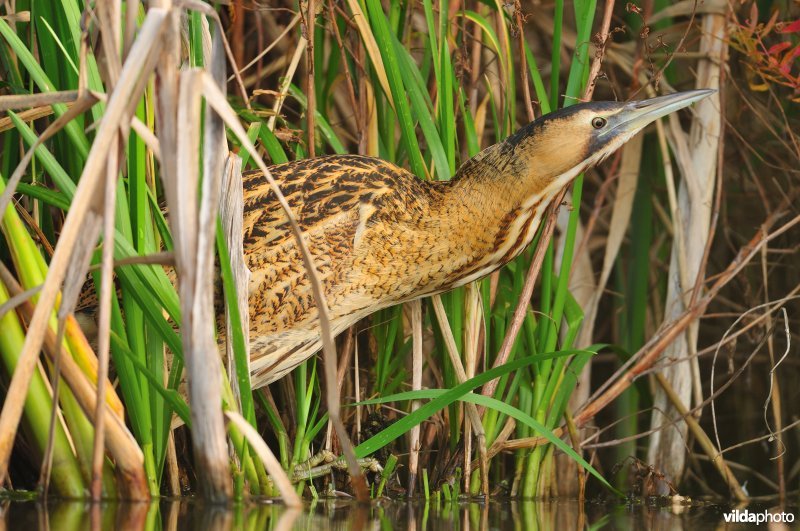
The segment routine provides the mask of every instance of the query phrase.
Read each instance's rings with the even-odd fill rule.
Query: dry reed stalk
[[[42,111],[49,109],[52,114],[52,105],[58,103],[73,103],[78,97],[78,91],[74,90],[68,91],[62,91],[41,93],[14,95],[6,95],[0,96],[0,112],[16,109],[32,107],[30,108],[42,107]]]
[[[473,378],[477,371],[479,360],[479,354],[482,350],[480,342],[482,337],[483,316],[480,292],[476,282],[471,282],[465,286],[465,298],[464,302],[465,312],[464,348],[465,372],[467,379]],[[470,492],[472,443],[472,434],[467,423],[471,423],[469,416],[465,421],[465,455],[464,470],[465,492]],[[479,454],[484,455],[485,451]],[[483,491],[486,492],[486,486]]]
[[[124,135],[115,132],[106,163],[104,199],[102,211],[103,221],[103,245],[101,262],[102,272],[99,304],[98,335],[98,349],[97,396],[101,397],[106,384],[108,375],[111,325],[111,305],[113,286],[113,271],[115,227],[115,206],[117,190],[117,183],[120,167],[120,143],[126,139],[130,125],[123,125]],[[97,4],[97,13],[101,30],[102,47],[108,78],[105,85],[111,91],[118,81],[122,66],[118,53],[120,46],[119,22],[121,18],[121,5],[119,0]],[[103,400],[97,400],[94,418],[94,436],[91,466],[90,497],[96,502],[102,498],[102,481],[105,450],[105,405]]]
[[[702,266],[711,228],[711,215],[722,126],[719,111],[720,100],[718,93],[696,104],[694,117],[688,138],[683,137],[676,117],[670,117],[671,139],[683,180],[678,191],[677,210],[673,215],[681,221],[676,229],[676,247],[673,251],[670,266],[665,318],[671,321],[688,306],[694,279],[702,278]],[[661,356],[668,359],[690,359],[689,363],[671,365],[662,373],[682,403],[690,403],[694,394],[694,402],[702,402],[698,361],[692,355],[696,350],[698,321],[689,325],[687,335],[680,335]],[[697,88],[719,88],[720,71],[727,47],[726,32],[726,17],[720,13],[703,16],[700,49],[708,57],[699,61],[696,83]],[[684,444],[687,428],[685,423],[656,432],[652,437],[647,459],[675,481],[682,476],[685,464]],[[654,408],[670,418],[677,413],[676,407],[658,387],[654,399]],[[663,422],[663,417],[654,414],[650,424],[654,428]]]
[[[191,193],[175,198],[182,209],[174,239],[178,253],[177,267],[181,300],[183,339],[193,426],[192,440],[196,463],[204,479],[200,486],[206,499],[224,501],[232,496],[232,481],[228,465],[228,456],[223,414],[221,409],[222,393],[221,364],[214,334],[215,317],[213,299],[215,232],[222,175],[222,153],[219,147],[225,144],[223,121],[208,103],[205,114],[203,154],[203,178],[200,204],[196,205],[195,199],[187,200]],[[187,191],[198,189],[199,181],[198,161],[196,155],[199,138],[200,97],[203,83],[221,84],[224,79],[224,58],[221,35],[217,30],[212,43],[210,77],[205,71],[191,70],[181,72],[178,114],[178,188]]]
[[[304,22],[307,44],[305,52],[306,54],[306,90],[307,106],[306,110],[307,128],[307,145],[308,155],[311,159],[316,156],[315,137],[315,123],[316,101],[315,74],[314,56],[315,36],[315,27],[316,13],[315,0],[306,0],[307,4],[307,9],[306,18]],[[320,1],[320,8],[322,4]]]
[[[233,326],[240,326],[243,334],[248,373],[250,373],[249,306],[248,296],[251,271],[246,266],[243,251],[243,206],[242,159],[234,154],[229,154],[225,163],[222,185],[222,195],[220,203],[220,217],[229,254],[237,298],[237,301],[226,301],[226,351],[227,369],[233,393],[238,405],[238,410],[242,412],[241,392],[236,375],[233,341]],[[237,323],[232,321],[228,305],[236,303],[241,321]]]
[[[279,89],[277,97],[272,109],[272,113],[267,122],[267,127],[274,132],[276,119],[280,114],[283,103],[286,97],[293,78],[307,45],[307,40],[301,36],[286,72],[282,79],[284,79]]]
[[[423,353],[422,306],[420,300],[415,300],[406,304],[410,307],[411,313],[412,341],[412,391],[422,390],[422,365]],[[415,425],[410,432],[409,441],[409,471],[408,496],[413,497],[416,486],[416,480],[418,471],[420,444],[420,425]],[[415,399],[411,404],[411,412],[417,410],[421,404]]]

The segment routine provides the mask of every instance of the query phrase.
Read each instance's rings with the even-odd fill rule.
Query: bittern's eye
[[[604,118],[600,117],[596,117],[592,119],[592,126],[596,129],[600,129],[605,126],[607,122]]]

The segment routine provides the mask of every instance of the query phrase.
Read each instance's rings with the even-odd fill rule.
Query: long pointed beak
[[[716,92],[712,89],[703,89],[675,93],[650,99],[630,102],[616,116],[616,123],[612,130],[616,134],[625,132],[638,131],[657,119],[670,113],[688,106]]]

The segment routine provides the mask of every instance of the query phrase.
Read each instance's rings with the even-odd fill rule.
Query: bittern
[[[485,277],[519,255],[533,239],[544,213],[553,198],[580,173],[605,159],[650,122],[713,94],[713,90],[693,90],[641,101],[579,103],[546,115],[531,122],[501,142],[483,150],[462,165],[453,179],[446,181],[426,181],[389,162],[370,157],[353,155],[322,156],[273,166],[270,171],[295,214],[317,268],[329,308],[333,333],[338,334],[373,312],[400,303],[446,291]],[[261,171],[244,174],[244,254],[251,276],[249,292],[251,375],[253,389],[275,381],[322,348],[317,309],[311,286],[287,217]]]
[[[324,156],[277,165],[269,169],[296,216],[317,267],[331,316],[333,332],[338,334],[362,318],[382,308],[446,291],[485,277],[519,255],[533,239],[545,211],[554,196],[584,170],[602,161],[652,121],[712,94],[712,90],[693,90],[641,101],[579,103],[538,118],[503,141],[487,148],[463,164],[453,179],[446,181],[426,181],[387,161],[356,155]],[[252,386],[257,388],[278,379],[322,348],[317,309],[309,280],[285,213],[260,171],[244,175],[244,248],[246,264],[252,272],[249,300]]]

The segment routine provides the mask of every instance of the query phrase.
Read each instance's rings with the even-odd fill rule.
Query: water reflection
[[[462,531],[504,529],[541,531],[579,529],[620,529],[685,530],[712,528],[725,528],[723,513],[728,510],[712,504],[660,507],[644,504],[627,505],[583,504],[568,500],[546,501],[520,501],[494,500],[487,502],[399,502],[379,501],[367,506],[344,500],[322,500],[310,503],[302,510],[290,510],[267,499],[229,506],[210,506],[191,499],[163,500],[150,504],[111,503],[94,504],[71,501],[0,501],[0,530],[53,530],[116,529],[138,531],[213,529],[218,530],[375,530],[435,530]]]

